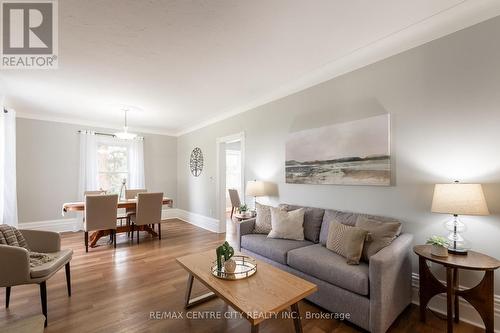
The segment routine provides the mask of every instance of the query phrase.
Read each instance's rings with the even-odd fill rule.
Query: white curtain
[[[79,179],[78,194],[77,196],[80,201],[84,201],[84,192],[88,190],[97,190],[99,187],[98,172],[97,149],[97,141],[95,133],[91,131],[82,131],[79,133],[80,141],[80,149],[79,172]],[[83,230],[83,214],[79,214],[77,221],[76,230]]]
[[[0,224],[8,224],[16,227],[18,223],[17,204],[16,173],[16,116],[14,110],[5,111],[3,105],[3,98],[0,97]]]
[[[128,153],[129,178],[128,183],[128,188],[134,188],[136,189],[145,188],[144,163],[143,143],[143,139],[139,138],[129,142]]]

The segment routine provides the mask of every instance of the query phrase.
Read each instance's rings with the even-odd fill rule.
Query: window
[[[117,143],[98,143],[98,167],[99,187],[105,190],[110,194],[119,194],[122,184],[123,179],[129,179],[128,156],[128,149],[126,145],[121,145]]]

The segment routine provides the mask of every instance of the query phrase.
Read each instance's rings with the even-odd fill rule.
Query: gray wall
[[[216,138],[244,131],[246,136],[246,179],[270,180],[279,184],[279,197],[270,200],[297,204],[385,215],[401,219],[404,223],[404,231],[415,235],[415,243],[422,243],[431,235],[445,233],[443,223],[448,216],[429,213],[434,183],[455,181],[483,183],[491,215],[487,217],[463,217],[469,228],[465,235],[471,242],[473,248],[500,258],[498,240],[500,233],[500,56],[498,37],[500,18],[495,18],[316,86],[182,136],[178,138],[178,208],[215,218]],[[367,117],[389,112],[392,117],[392,146],[394,186],[387,187],[284,184],[285,143],[288,132]],[[188,168],[190,151],[198,145],[205,153],[205,169],[198,179],[191,176]],[[478,278],[476,274],[468,274],[462,283],[467,284]],[[497,274],[496,286],[500,285],[500,274]]]
[[[61,207],[63,202],[76,201],[78,197],[78,186],[79,142],[77,133],[78,129],[90,129],[84,126],[63,123],[17,118],[17,179],[19,223],[61,219]],[[145,181],[149,191],[163,191],[165,195],[176,199],[177,189],[176,138],[167,136],[144,134]]]

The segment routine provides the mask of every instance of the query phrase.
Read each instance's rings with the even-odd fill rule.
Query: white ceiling
[[[21,117],[45,119],[116,128],[121,125],[122,115],[109,106],[117,104],[127,104],[141,107],[144,112],[130,113],[129,124],[132,129],[155,133],[180,134],[305,88],[359,67],[500,14],[499,0],[492,0],[216,0],[178,1],[96,0],[59,0],[59,70],[9,70],[0,72],[0,76],[6,91],[6,105],[16,110]]]

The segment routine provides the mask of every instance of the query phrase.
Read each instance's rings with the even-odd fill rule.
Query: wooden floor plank
[[[47,282],[48,302],[48,322],[47,333],[66,332],[135,332],[191,332],[204,333],[233,332],[250,332],[250,324],[217,298],[194,308],[189,312],[201,314],[213,312],[224,314],[228,310],[231,318],[215,319],[188,319],[183,309],[187,273],[175,262],[175,258],[188,254],[213,249],[225,240],[227,234],[215,234],[174,218],[162,225],[162,240],[154,239],[144,233],[139,245],[131,241],[124,235],[117,236],[117,250],[106,244],[106,239],[101,240],[98,247],[85,252],[82,233],[65,233],[62,237],[63,248],[73,248],[75,253],[72,262],[72,298],[67,298],[64,269],[59,272]],[[13,320],[40,313],[39,288],[35,285],[12,287],[11,301],[9,309],[4,308],[5,288],[0,291],[0,321]],[[419,323],[417,306],[410,306],[393,325],[388,332],[444,332],[447,323],[430,314],[426,324]],[[333,320],[303,319],[304,333],[352,333],[363,331],[349,323]],[[261,332],[294,332],[292,319],[272,319],[261,323]],[[155,320],[150,319],[150,312],[181,312],[184,318]],[[483,330],[464,323],[455,326],[457,333],[475,333]],[[300,311],[320,312],[323,310],[306,301],[300,303]],[[199,283],[195,283],[192,295],[198,295],[207,291]],[[235,244],[234,228],[230,228],[227,237],[231,244]]]

